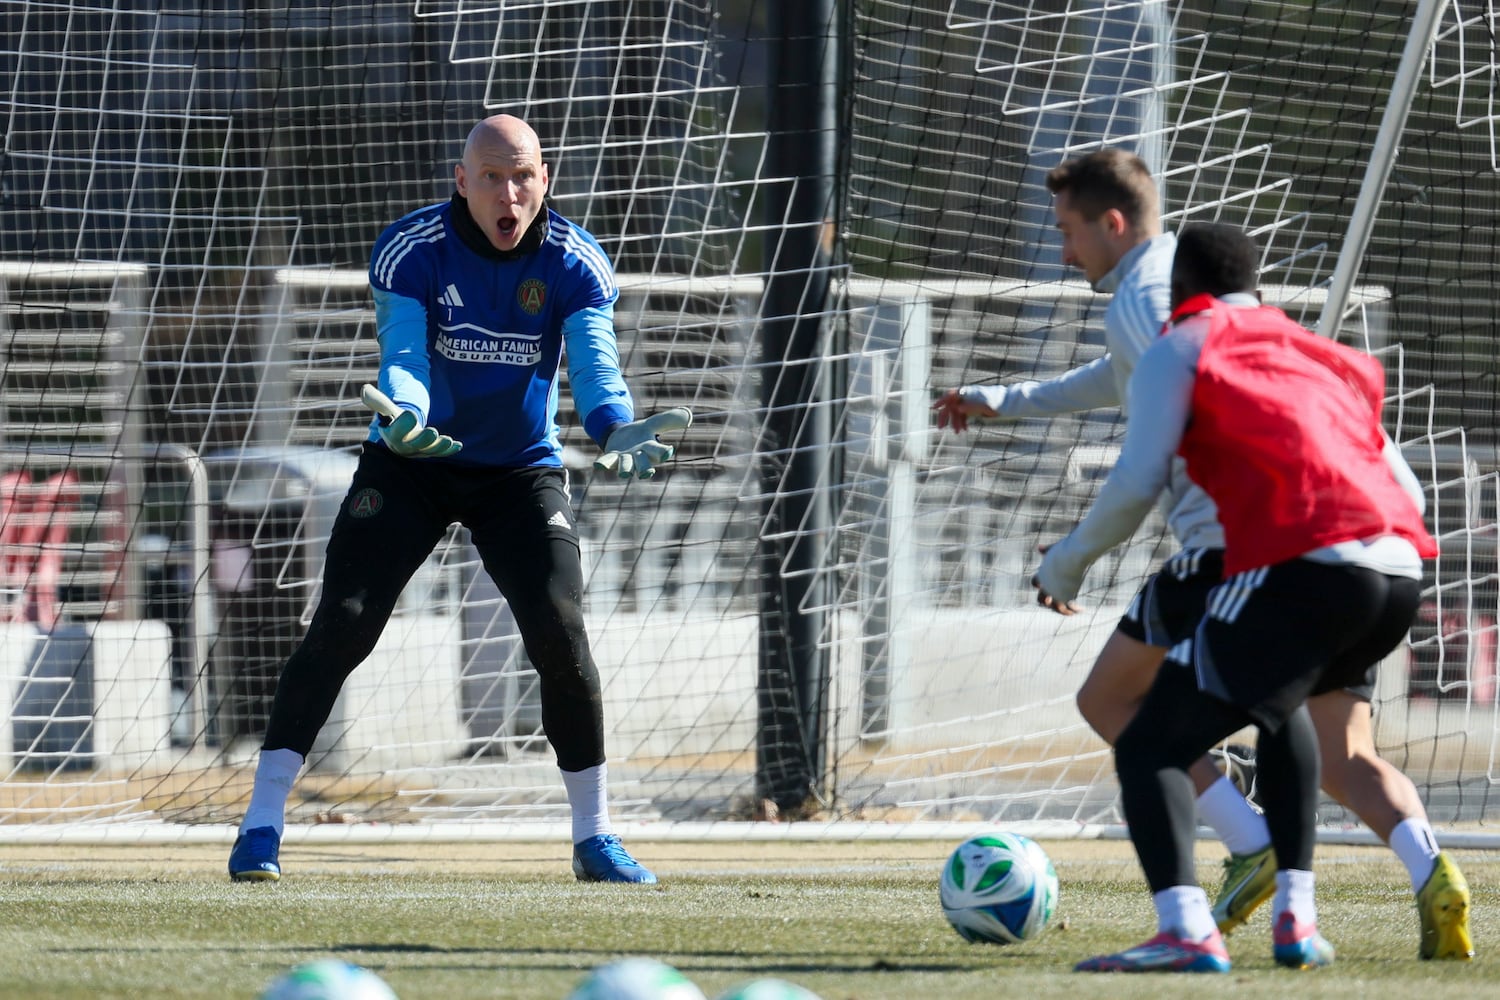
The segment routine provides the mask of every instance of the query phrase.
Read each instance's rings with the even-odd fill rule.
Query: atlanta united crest
[[[376,515],[383,508],[383,497],[378,490],[371,488],[366,488],[357,492],[350,498],[348,510],[351,517],[358,518],[367,518]]]
[[[517,293],[518,302],[521,309],[528,314],[534,316],[540,313],[544,305],[546,296],[546,287],[544,282],[539,279],[532,278],[524,281],[519,285]]]

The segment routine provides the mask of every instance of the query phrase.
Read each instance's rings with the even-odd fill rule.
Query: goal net
[[[409,209],[446,199],[466,130],[487,113],[518,113],[542,135],[556,209],[595,234],[617,265],[620,356],[640,414],[682,404],[696,413],[672,466],[650,483],[591,475],[595,453],[565,395],[559,411],[583,547],[588,631],[603,677],[613,816],[663,832],[772,817],[822,820],[819,830],[903,833],[976,820],[1084,831],[1120,822],[1111,756],[1075,711],[1073,695],[1131,595],[1173,546],[1156,518],[1089,575],[1080,615],[1062,620],[1031,604],[1036,545],[1060,537],[1085,511],[1120,444],[1119,414],[1103,411],[939,434],[929,420],[932,395],[955,385],[1053,376],[1101,355],[1103,299],[1063,266],[1042,176],[1061,159],[1108,143],[1136,149],[1160,177],[1168,229],[1209,218],[1245,226],[1259,240],[1267,300],[1381,356],[1390,374],[1390,427],[1430,492],[1429,519],[1442,544],[1411,641],[1383,666],[1376,704],[1380,747],[1419,784],[1434,820],[1452,831],[1488,821],[1496,734],[1496,403],[1492,278],[1499,266],[1493,7],[1450,3],[1415,45],[1410,2],[1220,4],[1155,0],[853,0],[814,40],[779,38],[766,4],[685,0],[380,0],[355,6],[0,3],[0,105],[7,122],[0,215],[0,839],[220,829],[242,815],[277,676],[317,604],[323,548],[369,426],[357,392],[379,365],[366,265],[375,235]],[[289,804],[292,825],[379,822],[437,837],[445,830],[548,831],[568,814],[519,630],[458,524],[412,580],[375,650],[347,682]],[[776,65],[788,44],[814,41],[840,58],[839,173],[826,229],[836,267],[814,359],[775,356],[766,335],[783,241],[799,227],[767,216],[783,178],[768,155]],[[797,803],[774,802],[761,779],[767,702],[800,700],[764,669],[769,579],[790,573],[816,580],[794,613],[816,622],[812,781]],[[822,394],[805,413],[830,428],[813,485],[775,481],[766,385],[809,369]],[[774,502],[812,491],[822,522],[772,522]],[[1404,65],[1417,76],[1391,144],[1380,137]],[[1350,241],[1362,190],[1374,194],[1369,231]],[[774,558],[789,537],[813,558],[794,568]],[[1358,264],[1340,295],[1329,295],[1344,254]],[[1325,825],[1356,822],[1328,804]]]

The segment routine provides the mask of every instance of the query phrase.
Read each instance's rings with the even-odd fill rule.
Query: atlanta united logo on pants
[[[376,515],[382,509],[384,501],[380,492],[372,488],[366,488],[358,491],[349,499],[348,512],[351,517],[360,518],[367,518]]]

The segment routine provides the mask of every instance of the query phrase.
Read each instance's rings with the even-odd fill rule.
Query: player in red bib
[[[1068,614],[1089,564],[1136,529],[1165,484],[1174,456],[1182,455],[1190,475],[1218,505],[1225,535],[1226,581],[1212,592],[1196,634],[1171,651],[1144,703],[1115,746],[1125,816],[1158,912],[1158,935],[1137,948],[1080,962],[1080,971],[1229,971],[1229,959],[1193,865],[1193,789],[1186,768],[1208,748],[1247,725],[1258,726],[1261,793],[1278,865],[1273,912],[1273,955],[1281,965],[1305,969],[1331,963],[1334,950],[1317,931],[1311,867],[1319,776],[1317,741],[1303,702],[1311,695],[1352,685],[1404,639],[1418,606],[1423,562],[1437,551],[1422,522],[1420,487],[1380,425],[1384,379],[1378,361],[1304,330],[1254,296],[1258,252],[1246,234],[1226,226],[1193,224],[1180,233],[1172,274],[1173,314],[1167,333],[1143,355],[1131,380],[1132,416],[1120,459],[1088,515],[1068,537],[1049,548],[1035,578],[1040,604]],[[1441,948],[1467,950],[1468,892],[1452,863],[1444,869],[1438,935]]]

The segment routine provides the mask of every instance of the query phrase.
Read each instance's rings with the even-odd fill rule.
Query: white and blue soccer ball
[[[568,996],[567,1000],[707,1000],[702,991],[680,971],[670,965],[654,959],[633,957],[596,967]]]
[[[737,986],[719,995],[715,1000],[821,1000],[818,995],[803,987],[785,980],[773,977],[756,979]]]
[[[260,995],[260,1000],[397,1000],[396,994],[384,980],[372,971],[340,959],[327,958],[295,966],[272,981]]]
[[[1039,935],[1051,920],[1058,900],[1058,878],[1049,857],[1036,842],[1024,836],[998,831],[979,834],[964,841],[953,851],[943,869],[940,881],[940,897],[943,913],[955,931],[967,941],[1001,944],[1017,943]]]

